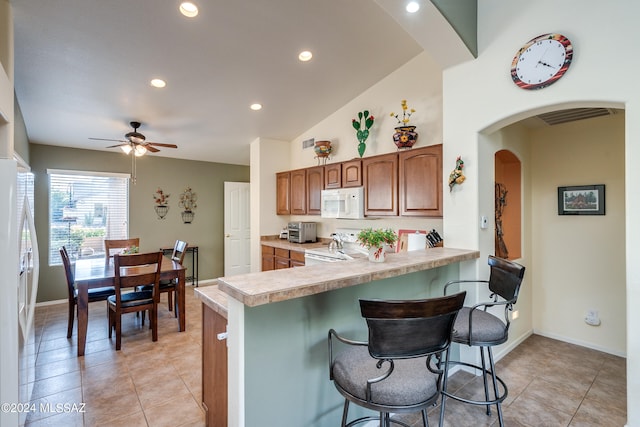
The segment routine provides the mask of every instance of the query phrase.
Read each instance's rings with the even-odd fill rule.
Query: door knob
[[[231,237],[231,235],[227,233],[226,235],[225,233],[225,237],[227,238]]]

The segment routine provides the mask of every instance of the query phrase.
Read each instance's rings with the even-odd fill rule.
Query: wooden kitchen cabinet
[[[262,259],[262,271],[268,271],[293,267],[304,266],[305,264],[304,251],[289,250],[266,245],[261,245]]]
[[[399,167],[400,216],[438,217],[442,217],[442,177],[443,173],[442,166],[442,144],[404,151],[398,153]]]
[[[358,187],[363,185],[362,170],[362,160],[358,159],[353,159],[355,160],[347,161],[342,163],[342,176],[341,185],[343,188],[350,187]]]
[[[324,185],[325,189],[333,189],[342,187],[342,163],[333,163],[335,164],[325,165],[324,168]]]
[[[325,184],[325,170],[324,166],[310,167],[306,171],[306,194],[307,196],[306,213],[310,215],[320,215],[321,211],[321,192],[324,188]]]
[[[365,216],[398,216],[398,153],[391,153],[362,159],[362,172],[365,196]]]
[[[291,173],[289,171],[276,173],[276,211],[277,215],[291,215],[291,187],[290,183],[291,179]]]
[[[306,169],[300,169],[296,170],[290,171],[290,206],[291,208],[290,213],[293,215],[305,215],[307,212],[307,188],[306,181],[307,173]]]
[[[291,250],[290,252],[290,256],[289,263],[291,267],[305,266],[305,261],[304,252]]]
[[[263,245],[261,245],[262,261],[262,266],[261,271],[270,271],[275,269],[275,260],[274,247]]]
[[[227,386],[228,382],[227,365],[227,351],[226,340],[217,340],[217,334],[226,332],[227,319],[222,315],[205,304],[202,304],[202,332],[203,336],[202,357],[202,405],[205,412],[206,427],[227,427]]]
[[[275,248],[275,269],[285,269],[290,267],[289,260],[289,250],[280,248]]]

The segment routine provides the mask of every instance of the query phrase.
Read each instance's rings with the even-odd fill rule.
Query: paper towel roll
[[[407,242],[407,251],[420,250],[425,249],[426,245],[426,234],[420,233],[412,233],[407,235],[408,239]]]

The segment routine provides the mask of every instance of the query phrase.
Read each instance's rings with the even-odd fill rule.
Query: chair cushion
[[[409,406],[422,404],[437,396],[439,392],[437,384],[438,376],[429,371],[426,366],[426,356],[421,358],[394,360],[395,367],[390,377],[372,386],[371,403],[387,406]],[[378,359],[370,357],[367,346],[350,346],[335,357],[333,368],[333,377],[336,384],[344,390],[362,400],[366,402],[366,392],[367,380],[381,376],[390,366],[385,362],[380,370],[376,366]]]
[[[175,289],[175,283],[171,280],[164,280],[159,282],[159,287],[160,291],[163,291],[171,289]],[[140,290],[148,291],[152,291],[153,287],[153,285],[145,285],[143,286],[138,286],[135,290],[142,291]]]
[[[469,307],[463,307],[459,312],[455,322],[454,329],[452,337],[453,341],[466,344],[481,343],[492,345],[493,344],[499,344],[505,341],[507,337],[507,332],[505,323],[495,316],[481,309],[473,310],[473,320],[472,324],[473,330],[473,343],[469,343],[469,317],[471,310]]]
[[[93,301],[106,300],[108,296],[115,294],[115,288],[111,286],[112,287],[102,287],[98,288],[88,289],[88,293],[89,301],[91,302]],[[75,294],[76,299],[78,295],[78,291],[76,288]]]
[[[123,293],[121,297],[121,303],[122,307],[131,307],[135,306],[148,304],[153,303],[152,291],[137,291],[133,292]],[[108,296],[108,303],[115,306],[116,302],[116,295]]]

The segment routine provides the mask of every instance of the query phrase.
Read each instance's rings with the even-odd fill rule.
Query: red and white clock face
[[[551,85],[563,76],[572,62],[573,48],[569,39],[562,35],[553,33],[539,36],[526,43],[518,52],[513,59],[511,67],[511,77],[515,84],[522,89],[540,89]]]

